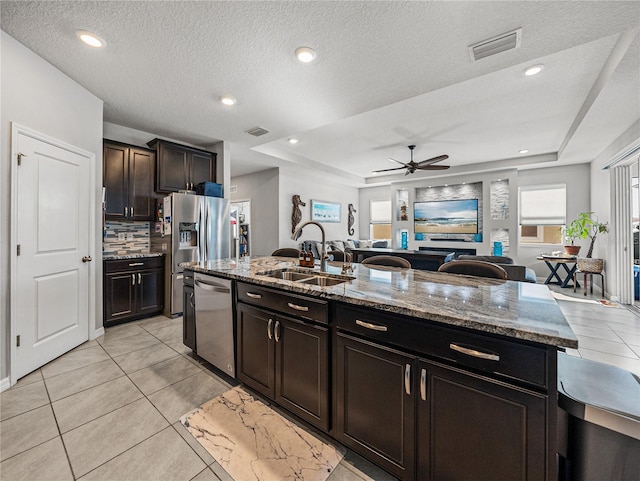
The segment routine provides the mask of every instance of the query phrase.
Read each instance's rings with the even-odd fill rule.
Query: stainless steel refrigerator
[[[172,317],[181,314],[183,310],[183,269],[178,265],[183,262],[211,260],[230,257],[231,232],[230,203],[228,199],[177,193],[164,197],[163,220],[161,228],[155,230],[151,237],[152,250],[166,253],[165,266],[165,314]]]

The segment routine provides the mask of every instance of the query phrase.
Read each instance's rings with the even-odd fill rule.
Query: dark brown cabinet
[[[156,191],[160,193],[169,193],[181,190],[194,190],[199,183],[208,181],[215,182],[216,178],[216,154],[214,153],[185,146],[160,139],[155,139],[147,144],[151,148],[156,150],[157,156],[157,168]]]
[[[414,426],[415,398],[411,381],[416,364],[415,359],[398,351],[338,333],[336,339],[334,378],[336,421],[335,434],[340,442],[369,459],[400,479],[413,479],[415,454],[414,450],[415,430]]]
[[[164,257],[153,257],[122,260],[104,260],[104,272],[103,303],[104,317],[103,321],[105,326],[118,323],[150,316],[161,312],[163,308],[164,278],[163,265]]]
[[[480,376],[435,363],[422,361],[418,365],[417,458],[417,480],[463,480],[492,481],[499,479],[518,481],[547,479],[545,430],[546,420],[546,396]]]
[[[328,331],[327,327],[296,319],[275,312],[237,303],[237,377],[249,387],[263,394],[308,422],[326,431],[328,430]]]
[[[105,140],[103,144],[103,182],[105,189],[105,214],[107,219],[140,221],[153,220],[154,216],[154,178],[156,162],[156,155],[154,151],[113,141]]]
[[[196,352],[196,334],[195,311],[194,275],[192,271],[184,271],[183,302],[183,344]]]
[[[439,481],[475,479],[479,481],[500,479],[538,481],[555,479],[555,438],[546,434],[555,432],[555,380],[539,376],[540,370],[554,365],[555,353],[536,346],[512,342],[463,330],[447,328],[368,310],[340,306],[335,309],[334,359],[333,378],[335,421],[334,434],[338,440],[402,480]],[[420,354],[440,358],[443,362],[422,358]],[[518,346],[522,348],[520,358],[514,354]]]

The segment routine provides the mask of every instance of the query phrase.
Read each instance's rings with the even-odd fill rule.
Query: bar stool
[[[601,277],[602,289],[602,296],[604,297],[605,290],[605,286],[604,271],[598,272],[593,272],[576,270],[573,275],[573,289],[576,293],[577,277],[579,273],[584,275],[583,279],[584,289],[584,296],[588,295],[587,294],[587,289],[588,279],[591,279],[590,293],[593,294],[593,275],[597,275]]]

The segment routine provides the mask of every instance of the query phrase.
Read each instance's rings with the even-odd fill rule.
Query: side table
[[[577,287],[581,287],[574,278],[574,275],[577,270],[577,261],[576,257],[546,256],[539,256],[536,260],[541,260],[545,262],[550,271],[550,273],[544,282],[544,284],[557,284],[564,288],[571,287],[568,282],[572,281]],[[564,273],[558,271],[562,267],[565,275],[564,279],[560,276]]]

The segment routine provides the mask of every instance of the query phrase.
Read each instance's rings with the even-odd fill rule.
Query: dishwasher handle
[[[207,283],[200,280],[195,280],[194,285],[195,283],[195,286],[207,291],[223,293],[229,293],[231,292],[230,288],[213,284]]]

